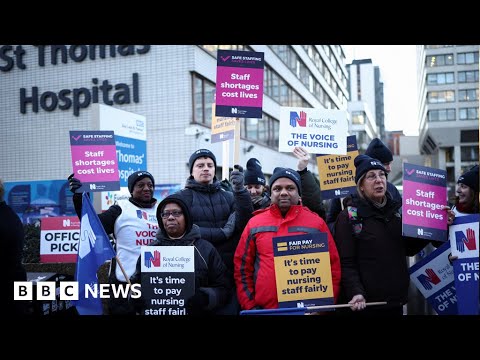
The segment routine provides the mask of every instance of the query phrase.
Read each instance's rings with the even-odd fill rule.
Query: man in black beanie
[[[383,143],[380,139],[374,138],[370,143],[366,150],[365,155],[378,160],[381,162],[387,173],[391,173],[391,165],[393,161],[393,157],[392,153]],[[330,200],[329,208],[327,214],[327,223],[329,227],[334,235],[334,225],[339,213],[342,211],[341,200],[340,198],[335,198]],[[402,197],[395,185],[387,181],[387,190],[395,201],[401,204],[402,202]],[[354,193],[349,196],[356,196]]]
[[[263,309],[274,309],[279,307],[276,288],[273,241],[274,237],[308,234],[322,232],[327,234],[328,247],[332,277],[333,297],[335,302],[339,293],[341,273],[338,253],[333,239],[324,220],[306,207],[301,205],[301,198],[302,192],[300,175],[293,169],[276,167],[269,181],[272,205],[267,208],[258,210],[248,223],[243,232],[234,257],[237,296],[242,308],[246,310],[262,308]]]
[[[229,278],[233,288],[233,256],[241,231],[248,220],[247,214],[253,211],[249,194],[243,184],[243,169],[237,166],[236,170],[232,171],[231,178],[233,193],[225,190],[221,183],[216,177],[216,157],[209,149],[197,149],[189,158],[190,175],[187,179],[185,188],[176,193],[187,205],[190,210],[193,222],[199,227],[202,238],[212,243],[219,253],[227,268]],[[238,315],[239,311],[234,292],[229,304],[216,313],[226,315]],[[248,209],[241,212],[237,209]]]
[[[154,196],[154,178],[148,171],[138,171],[131,174],[128,178],[128,190],[131,194],[131,198],[118,200],[106,211],[98,215],[106,233],[114,237],[117,256],[129,279],[135,273],[137,260],[140,254],[140,246],[148,245],[154,241],[158,225],[156,214],[158,204]],[[112,297],[108,300],[109,314],[114,315],[135,315],[135,310],[133,304],[122,298],[116,299]],[[81,187],[82,183],[72,174],[68,179],[70,191],[74,193],[73,200],[77,215],[81,220],[82,200],[82,194],[75,191]],[[111,263],[109,277],[109,283],[114,284],[126,284],[127,280],[114,258]]]
[[[370,143],[365,152],[365,155],[369,156],[375,159],[379,159],[385,168],[385,169],[389,174],[391,171],[391,164],[393,161],[393,157],[392,153],[383,143],[380,139],[374,138]]]

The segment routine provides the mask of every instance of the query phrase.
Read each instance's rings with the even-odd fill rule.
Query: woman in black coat
[[[387,190],[387,172],[381,162],[366,155],[359,155],[355,160],[356,172],[357,196],[350,198],[348,205],[340,214],[335,225],[335,239],[340,256],[342,268],[342,277],[341,286],[342,296],[349,302],[353,311],[363,310],[362,314],[403,315],[403,305],[408,301],[409,274],[405,256],[413,256],[430,242],[426,240],[402,237],[402,218],[400,210],[402,204],[394,200]],[[389,305],[369,307],[365,310],[367,301],[372,302],[386,301]]]
[[[167,197],[160,203],[157,209],[157,218],[159,225],[159,230],[156,235],[156,240],[149,246],[193,246],[195,250],[194,254],[195,284],[195,294],[187,300],[186,305],[188,315],[205,315],[210,314],[225,304],[231,293],[231,286],[226,273],[226,268],[219,253],[210,242],[201,238],[198,226],[193,224],[189,210],[180,196],[175,194]],[[130,280],[135,283],[140,282],[141,270],[141,258],[137,262],[137,270]]]

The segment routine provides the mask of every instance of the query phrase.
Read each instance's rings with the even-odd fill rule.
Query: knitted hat
[[[138,171],[131,174],[128,178],[128,189],[131,195],[133,193],[133,189],[135,185],[136,182],[146,177],[150,178],[153,184],[153,186],[155,186],[155,182],[153,177],[149,172],[145,171]]]
[[[460,176],[457,182],[457,183],[461,183],[471,188],[476,192],[480,191],[479,190],[479,167],[480,166],[476,165],[470,169]]]
[[[215,169],[216,167],[216,160],[215,156],[210,150],[206,149],[199,149],[194,152],[190,157],[189,161],[190,173],[191,175],[193,167],[196,160],[201,157],[208,157],[212,159],[214,163]]]
[[[185,220],[186,224],[186,233],[190,232],[192,228],[193,224],[192,218],[189,210],[186,204],[183,200],[181,196],[177,194],[172,194],[163,199],[160,203],[157,208],[156,215],[159,226],[162,232],[166,233],[161,216],[161,214],[166,206],[166,205],[170,203],[174,203],[178,204],[181,208],[184,215]]]
[[[365,155],[369,156],[375,159],[378,159],[383,164],[393,161],[393,157],[392,153],[383,143],[380,139],[376,138],[374,138],[370,143],[365,153]]]
[[[366,155],[359,155],[355,158],[354,163],[356,170],[355,183],[357,184],[361,177],[365,174],[370,170],[377,169],[383,170],[387,176],[387,172],[382,163],[378,160]]]
[[[279,179],[284,177],[289,179],[293,181],[297,187],[299,195],[301,196],[301,183],[300,176],[297,171],[293,170],[294,169],[278,167],[276,168],[275,168],[272,176],[270,177],[269,182],[270,188],[272,188],[275,181]]]
[[[264,175],[262,171],[262,167],[259,161],[255,158],[250,158],[247,163],[246,165],[246,169],[244,173],[244,183],[247,185],[255,185],[257,184],[261,185],[265,185],[266,181]]]

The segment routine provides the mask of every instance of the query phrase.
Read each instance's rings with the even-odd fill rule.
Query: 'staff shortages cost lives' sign
[[[81,181],[82,185],[76,192],[91,191],[111,191],[120,189],[120,185],[115,140],[113,131],[70,131],[70,140],[72,160],[72,165],[75,177]]]
[[[227,117],[262,118],[263,88],[264,53],[258,52],[235,51],[225,50],[218,50],[217,57],[216,100],[216,116]]]

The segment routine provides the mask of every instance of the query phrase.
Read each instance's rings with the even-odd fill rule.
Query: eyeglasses
[[[375,181],[378,176],[381,180],[386,179],[386,176],[384,172],[382,172],[378,174],[372,173],[366,176],[366,180],[371,181]]]
[[[172,215],[176,218],[181,216],[183,213],[184,212],[177,210],[175,210],[170,212],[168,211],[162,212],[161,215],[162,218],[165,219],[169,218]]]

